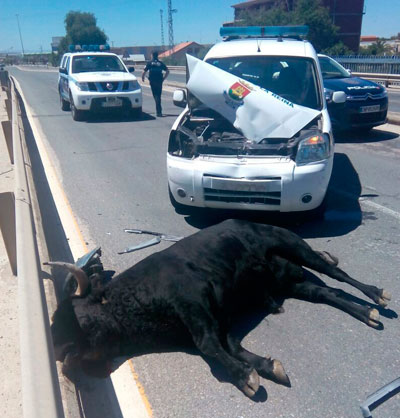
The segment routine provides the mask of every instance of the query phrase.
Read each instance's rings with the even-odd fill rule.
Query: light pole
[[[24,48],[22,38],[20,27],[19,20],[19,16],[20,15],[16,14],[17,21],[19,32],[20,39],[21,43],[22,51],[22,56],[24,57],[25,53],[24,55]]]

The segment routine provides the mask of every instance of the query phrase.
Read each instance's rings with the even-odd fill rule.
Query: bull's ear
[[[120,328],[118,324],[102,303],[97,302],[93,302],[87,298],[72,298],[72,304],[74,308],[75,315],[80,327],[89,343],[93,348],[119,336],[120,332]]]

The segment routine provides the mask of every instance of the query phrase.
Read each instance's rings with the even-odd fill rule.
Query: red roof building
[[[187,53],[194,56],[197,56],[201,48],[201,45],[193,41],[183,42],[176,45],[171,49],[159,54],[159,58],[164,58],[172,56],[174,56],[174,58],[179,58]]]

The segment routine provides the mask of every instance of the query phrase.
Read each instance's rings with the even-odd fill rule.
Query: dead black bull
[[[383,328],[376,307],[353,303],[344,291],[315,283],[304,273],[303,266],[355,287],[379,306],[385,307],[391,295],[385,290],[358,282],[337,267],[337,259],[328,253],[315,251],[303,240],[291,231],[278,227],[237,220],[227,220],[217,225],[209,227],[181,240],[163,251],[153,254],[106,282],[101,269],[98,262],[81,266],[57,262],[48,264],[64,267],[75,276],[78,286],[76,294],[68,297],[60,303],[54,315],[51,327],[57,361],[63,361],[63,372],[74,381],[77,369],[99,377],[109,376],[113,362],[117,357],[132,356],[146,352],[162,351],[169,343],[177,341],[180,335],[188,335],[202,354],[218,361],[229,372],[232,382],[250,398],[259,390],[259,376],[290,387],[290,381],[280,361],[254,354],[244,349],[231,331],[235,314],[241,308],[253,308],[259,303],[272,312],[278,312],[284,298],[295,298],[317,303],[328,304],[345,312],[372,328]]]

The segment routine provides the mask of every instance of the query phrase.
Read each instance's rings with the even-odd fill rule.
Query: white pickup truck
[[[112,109],[126,110],[136,117],[140,117],[142,112],[142,90],[136,78],[132,73],[134,70],[132,66],[129,70],[116,54],[100,51],[81,51],[64,54],[60,63],[58,85],[61,106],[62,110],[71,110],[73,120],[84,120],[89,111],[94,112],[106,111]]]

